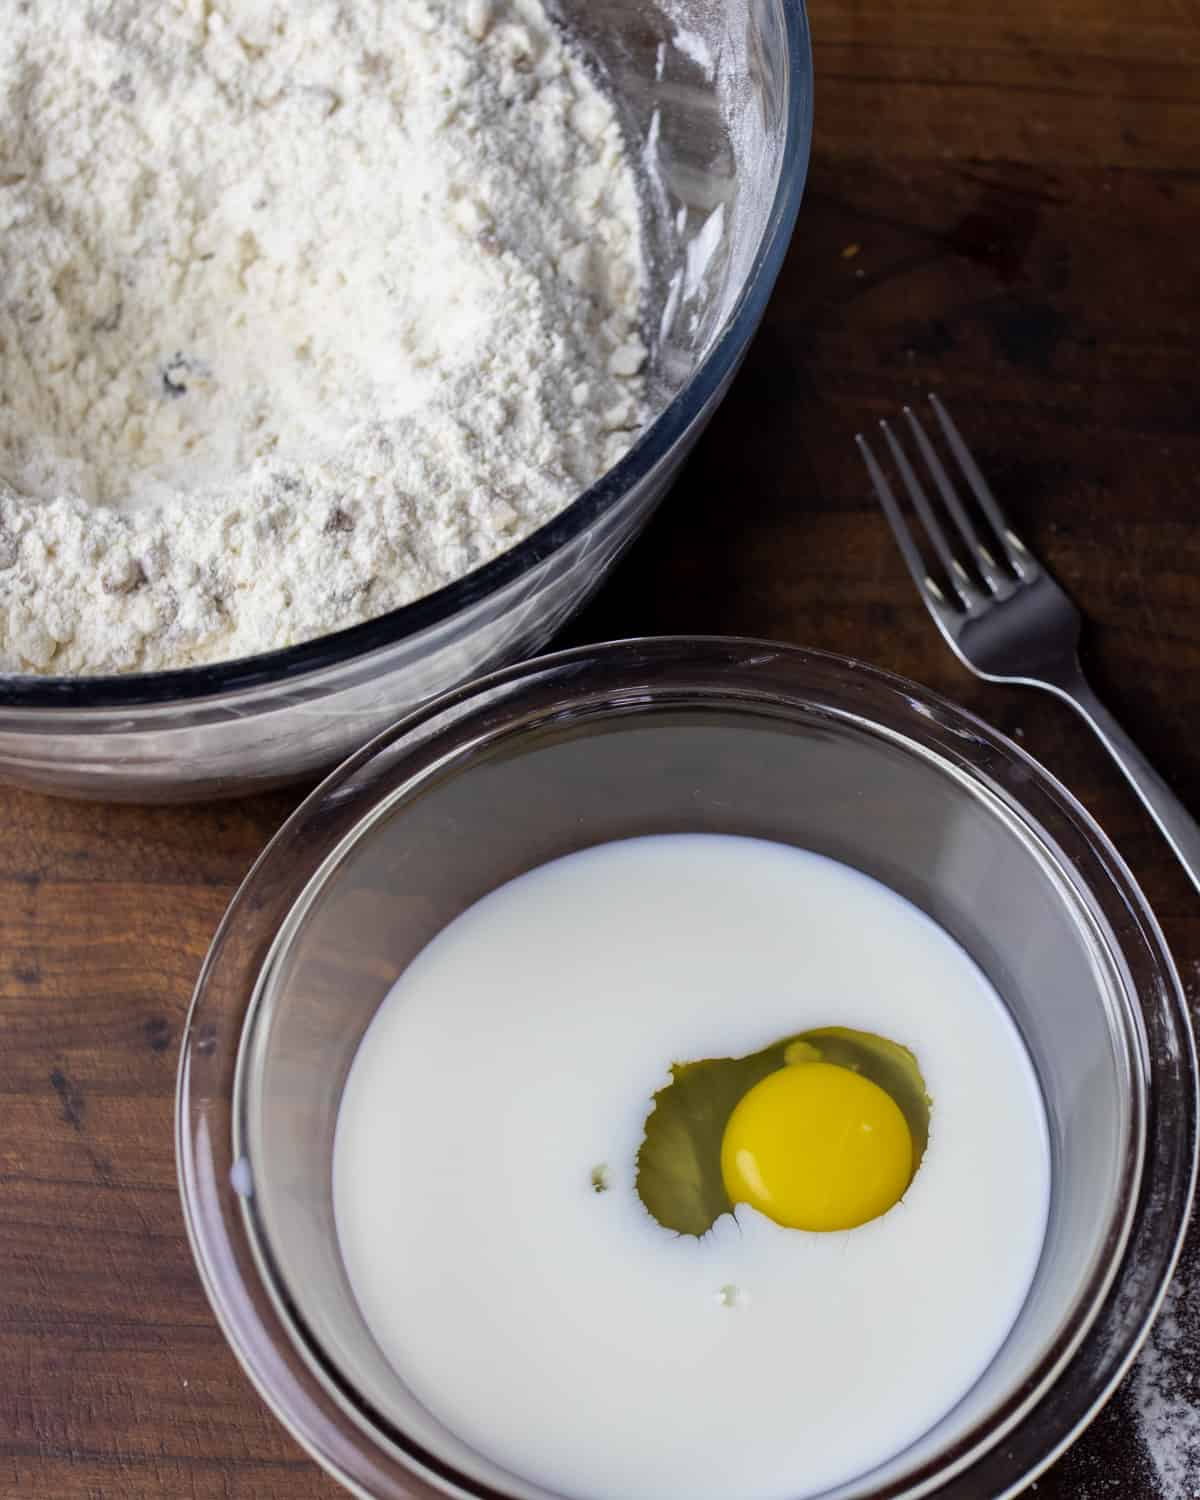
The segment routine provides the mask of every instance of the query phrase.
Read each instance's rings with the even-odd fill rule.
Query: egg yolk
[[[842,1066],[823,1062],[805,1062],[779,1068],[748,1090],[731,1113],[722,1138],[721,1166],[725,1189],[732,1204],[747,1203],[781,1225],[801,1230],[828,1231],[851,1229],[883,1214],[899,1200],[913,1176],[913,1142],[905,1117],[891,1096],[874,1082]]]

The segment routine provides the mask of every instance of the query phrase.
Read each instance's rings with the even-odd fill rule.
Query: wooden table
[[[1200,9],[1196,0],[918,1],[816,0],[813,9],[818,84],[816,150],[797,235],[765,326],[733,391],[674,496],[569,638],[576,641],[651,631],[743,632],[867,657],[950,695],[1017,736],[1081,797],[1125,853],[1163,921],[1192,996],[1200,985],[1200,902],[1114,769],[1064,706],[1033,692],[983,687],[954,665],[923,613],[868,492],[851,440],[856,428],[933,386],[947,393],[1006,505],[1085,610],[1094,680],[1185,800],[1200,811],[1200,255]],[[340,1494],[284,1435],[240,1374],[213,1321],[189,1260],[175,1189],[171,1105],[180,1025],[207,942],[233,888],[299,793],[235,804],[168,810],[99,807],[0,792],[0,1497],[69,1500],[315,1500]],[[1180,1271],[1174,1313],[1148,1361],[1074,1450],[1037,1486],[1040,1500],[1179,1500],[1200,1493],[1200,1444],[1181,1440],[1200,1420],[1200,1261],[1198,1233]],[[1148,1451],[1141,1408],[1154,1398],[1177,1437]]]

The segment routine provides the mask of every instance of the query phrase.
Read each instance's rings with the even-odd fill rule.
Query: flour
[[[554,515],[623,453],[647,416],[639,320],[644,278],[636,188],[613,109],[532,0],[25,0],[7,7],[0,39],[0,671],[76,674],[153,670],[226,659],[306,640],[413,600],[491,558]]]
[[[1194,1312],[1186,1316],[1189,1294],[1188,1281],[1181,1272],[1168,1293],[1164,1307],[1135,1366],[1129,1388],[1137,1414],[1138,1428],[1156,1483],[1156,1492],[1166,1500],[1193,1500],[1200,1495],[1200,1333]]]

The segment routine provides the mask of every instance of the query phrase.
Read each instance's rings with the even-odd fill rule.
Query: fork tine
[[[944,570],[948,583],[957,595],[962,608],[969,611],[982,602],[979,592],[972,583],[961,563],[954,555],[947,540],[945,531],[934,514],[928,498],[902,448],[886,421],[881,421],[880,426],[904,482],[910,498]]]
[[[994,558],[980,538],[942,463],[914,412],[906,405],[903,412],[927,468],[932,476],[947,510],[969,549],[974,563],[985,583],[996,598],[1007,597],[1016,586],[997,566]]]
[[[931,391],[928,398],[948,443],[958,462],[975,496],[992,527],[1014,572],[1024,581],[1030,580],[1039,570],[1036,560],[1012,529],[952,419],[940,399]]]
[[[919,594],[938,620],[941,611],[948,608],[943,592],[929,574],[922,555],[888,481],[864,436],[860,432],[855,439],[863,458],[876,493]]]

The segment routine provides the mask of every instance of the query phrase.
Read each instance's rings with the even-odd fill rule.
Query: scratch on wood
[[[56,1069],[51,1072],[49,1081],[60,1101],[63,1119],[77,1131],[82,1132],[84,1127],[85,1099],[81,1089],[69,1079],[61,1070]]]

